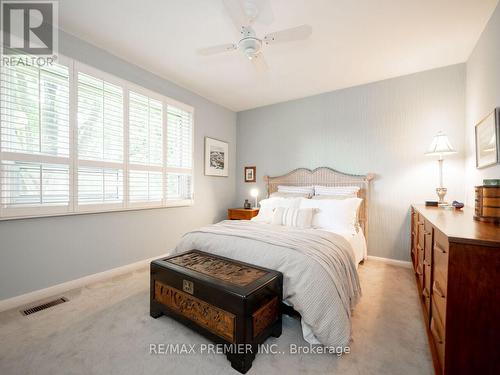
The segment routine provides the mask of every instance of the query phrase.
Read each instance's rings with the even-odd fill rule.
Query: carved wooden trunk
[[[243,373],[248,372],[257,351],[257,345],[263,343],[269,336],[280,337],[282,328],[281,310],[283,275],[279,272],[244,263],[196,250],[192,250],[185,253],[153,261],[151,268],[150,315],[155,318],[163,314],[171,316],[219,344],[223,344],[233,368]]]

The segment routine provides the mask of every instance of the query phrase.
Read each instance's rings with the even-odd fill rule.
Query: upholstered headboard
[[[374,179],[374,174],[360,175],[354,175],[340,172],[328,167],[321,167],[313,170],[302,168],[296,169],[284,175],[272,177],[268,176],[264,176],[264,180],[267,186],[268,196],[272,193],[278,191],[278,185],[309,186],[313,185],[334,186],[359,186],[360,190],[357,197],[364,199],[359,211],[359,222],[365,236],[368,241],[368,213],[370,193],[370,181]]]

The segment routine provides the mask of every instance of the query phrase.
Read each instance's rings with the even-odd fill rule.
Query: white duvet
[[[284,276],[284,300],[300,313],[304,337],[309,343],[335,347],[348,346],[351,336],[350,314],[361,293],[356,268],[356,257],[350,243],[341,235],[317,229],[301,229],[244,221],[226,221],[185,234],[173,253],[195,249],[280,271]]]

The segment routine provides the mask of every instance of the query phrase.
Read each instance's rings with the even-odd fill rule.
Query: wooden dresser
[[[500,374],[500,227],[493,224],[473,221],[474,210],[466,207],[460,211],[414,205],[411,209],[411,257],[416,274],[418,287],[420,294],[436,372],[446,374]]]

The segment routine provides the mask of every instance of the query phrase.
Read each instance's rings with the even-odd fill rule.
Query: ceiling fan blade
[[[241,0],[243,3],[243,8],[245,12],[250,19],[251,22],[257,22],[268,25],[274,21],[274,15],[272,9],[270,0]]]
[[[287,42],[306,39],[312,34],[312,27],[309,25],[302,25],[300,26],[283,30],[267,34],[264,38],[264,42],[269,45],[270,44],[278,43]]]
[[[197,50],[198,54],[204,56],[208,56],[216,54],[235,50],[237,49],[237,45],[232,43],[228,44],[226,44],[208,47],[206,48],[202,48]]]
[[[259,53],[251,59],[251,61],[255,68],[257,72],[262,73],[266,72],[268,70],[268,66],[265,59],[263,54],[261,53]]]
[[[265,24],[272,24],[274,17],[270,1],[271,0],[223,0],[224,5],[230,16],[237,30],[240,31],[242,27],[247,27],[256,21]]]
[[[243,27],[247,27],[251,24],[251,20],[245,11],[243,4],[241,0],[223,0],[224,5],[236,28],[240,33]]]

